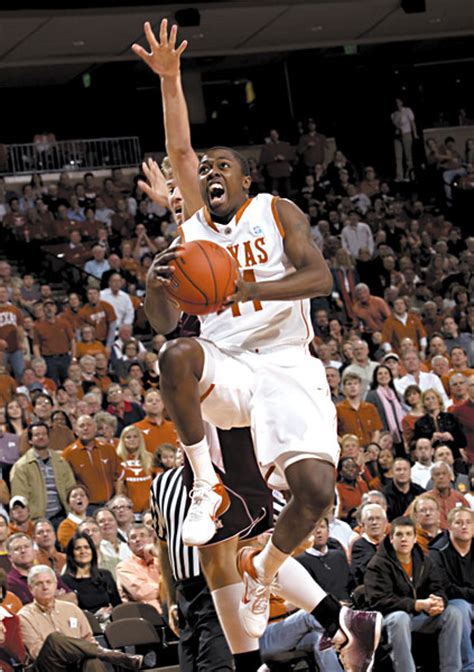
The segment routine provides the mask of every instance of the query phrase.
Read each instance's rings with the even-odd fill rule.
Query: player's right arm
[[[133,51],[160,77],[162,94],[167,153],[171,163],[174,177],[179,187],[185,203],[186,217],[188,218],[203,206],[198,183],[198,158],[191,144],[191,138],[188,112],[181,81],[180,58],[187,46],[187,42],[183,41],[176,49],[177,26],[173,25],[168,38],[168,26],[167,19],[162,19],[158,41],[148,21],[144,24],[144,29],[150,52],[135,43],[132,47]]]
[[[170,285],[170,281],[169,277],[173,272],[172,263],[180,253],[179,246],[169,248],[155,257],[153,262],[148,271],[146,281],[146,291],[144,307],[146,315],[152,327],[157,333],[165,335],[173,331],[177,326],[181,312],[180,306],[173,304],[170,297],[166,291],[166,287]]]

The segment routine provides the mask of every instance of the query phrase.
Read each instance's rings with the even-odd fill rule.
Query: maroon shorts
[[[220,518],[219,527],[215,535],[206,546],[213,545],[234,537],[242,539],[249,539],[269,530],[273,527],[273,497],[272,492],[266,485],[256,461],[251,435],[250,428],[235,428],[228,430],[217,429],[225,471],[216,468],[230,497],[230,507]],[[188,462],[186,460],[183,476],[184,482],[189,492],[192,488],[193,474]]]

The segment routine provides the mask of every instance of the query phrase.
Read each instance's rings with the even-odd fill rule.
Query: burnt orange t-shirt
[[[161,424],[152,423],[149,418],[145,417],[144,419],[134,424],[143,434],[147,450],[151,453],[154,453],[158,446],[164,443],[169,443],[173,445],[178,445],[178,439],[174,423],[163,419]]]
[[[7,352],[12,353],[20,348],[19,340],[18,327],[23,325],[23,315],[19,309],[12,305],[7,304],[0,307],[0,339],[7,341]]]
[[[355,434],[358,438],[362,446],[367,445],[372,439],[373,432],[384,429],[377,408],[373,404],[366,402],[360,402],[359,408],[356,410],[350,405],[349,401],[345,400],[336,404],[338,423],[338,435],[342,436],[345,434]]]
[[[42,356],[50,356],[67,354],[70,350],[71,346],[71,342],[74,338],[74,331],[69,321],[65,318],[57,317],[52,323],[46,320],[38,321],[34,326],[34,344],[39,346],[40,352]]]
[[[92,449],[86,449],[78,439],[62,452],[63,457],[70,465],[78,483],[85,485],[88,491],[90,502],[94,504],[105,503],[114,495],[114,485],[120,475],[121,469],[120,459],[111,444],[96,438]]]
[[[126,486],[126,494],[132,500],[134,513],[140,513],[150,507],[150,489],[153,478],[153,473],[145,471],[140,461],[136,460],[128,460],[121,463],[122,471],[119,477],[119,481],[123,481]]]
[[[108,334],[109,325],[118,319],[117,318],[115,311],[111,304],[104,301],[99,301],[94,307],[89,303],[85,304],[79,311],[78,314],[82,325],[87,324],[93,326],[95,329],[96,338],[101,341],[105,341]]]
[[[13,398],[15,394],[17,385],[14,378],[3,373],[0,377],[0,404],[5,405],[9,403]]]

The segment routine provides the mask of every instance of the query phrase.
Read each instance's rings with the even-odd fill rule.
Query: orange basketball
[[[170,278],[172,284],[165,289],[179,304],[180,308],[187,313],[197,315],[202,315],[219,311],[225,299],[233,293],[238,274],[238,266],[235,260],[226,249],[212,242],[204,240],[197,240],[182,244],[182,255],[176,258],[171,264],[176,268]]]

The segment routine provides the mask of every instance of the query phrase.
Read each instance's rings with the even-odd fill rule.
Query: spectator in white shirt
[[[349,212],[347,224],[346,222],[341,235],[342,246],[354,259],[358,257],[359,251],[363,248],[367,248],[372,256],[374,251],[374,241],[372,231],[368,225],[359,221],[359,214],[354,210]]]
[[[418,135],[416,129],[414,114],[410,107],[405,107],[401,99],[397,97],[396,102],[397,109],[391,114],[391,120],[395,128],[394,146],[396,165],[396,181],[408,180],[412,177],[413,165],[412,149],[413,139],[417,139]]]
[[[123,279],[120,274],[116,273],[110,276],[109,281],[109,288],[101,291],[100,296],[101,300],[105,301],[112,305],[115,311],[117,318],[117,325],[118,329],[122,324],[133,324],[134,318],[134,310],[132,302],[128,294],[121,290],[123,283]]]
[[[105,258],[105,250],[103,246],[99,245],[95,245],[92,249],[93,259],[86,262],[84,268],[85,272],[90,274],[99,279],[101,278],[103,274],[110,269],[110,264]]]
[[[428,438],[419,438],[416,443],[415,452],[416,461],[411,468],[411,481],[426,489],[427,485],[431,478],[431,468],[433,464],[432,460],[434,451],[431,442]]]
[[[403,397],[404,392],[407,387],[414,384],[418,386],[423,392],[429,389],[435,389],[439,394],[442,399],[445,409],[449,405],[449,400],[439,377],[432,373],[426,373],[421,370],[421,362],[419,356],[416,351],[408,351],[403,357],[403,361],[407,374],[404,376],[394,381],[396,389],[400,396]]]

